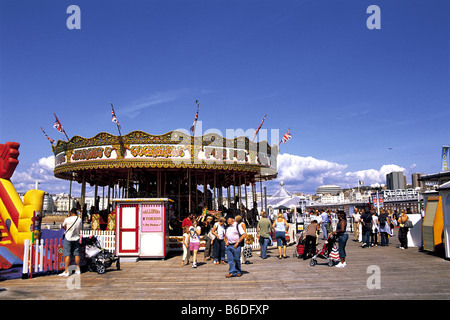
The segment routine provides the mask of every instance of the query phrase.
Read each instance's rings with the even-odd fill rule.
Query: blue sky
[[[40,126],[54,139],[64,138],[53,127],[55,112],[69,136],[91,137],[101,131],[118,133],[110,115],[110,102],[113,103],[124,134],[138,129],[157,135],[179,128],[189,129],[195,114],[195,99],[199,100],[203,130],[256,129],[264,115],[268,113],[263,129],[279,129],[281,135],[290,127],[294,139],[282,145],[279,160],[279,179],[268,185],[273,189],[282,178],[291,191],[313,193],[320,184],[338,184],[344,187],[356,186],[358,179],[366,184],[385,183],[385,174],[393,170],[404,170],[410,182],[410,173],[417,172],[432,173],[440,171],[441,146],[450,143],[448,131],[450,93],[449,2],[444,0],[428,1],[350,1],[200,0],[178,1],[37,1],[5,0],[0,3],[0,142],[15,141],[20,142],[20,163],[12,180],[19,191],[27,191],[38,179],[42,189],[51,192],[68,192],[68,183],[52,178],[52,150],[40,130]],[[68,6],[77,4],[81,10],[81,30],[69,30],[66,25]],[[366,25],[368,5],[377,4],[381,10],[381,29],[369,30]]]

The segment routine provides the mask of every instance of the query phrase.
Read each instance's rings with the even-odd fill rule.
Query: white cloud
[[[271,184],[273,188],[277,188],[279,181],[284,181],[286,186],[291,191],[298,192],[315,193],[316,188],[325,184],[333,184],[338,185],[344,188],[349,188],[357,186],[358,181],[363,181],[365,185],[370,185],[376,183],[385,184],[386,180],[386,174],[395,171],[405,171],[405,168],[392,164],[384,165],[379,169],[369,169],[352,172],[344,172],[349,166],[311,157],[304,157],[285,153],[278,156],[278,177],[275,183]]]
[[[20,171],[21,167],[19,162],[19,165],[11,178],[11,180],[17,192],[25,192],[36,187],[36,182],[40,182],[38,188],[52,194],[60,193],[63,192],[68,193],[69,189],[69,181],[58,179],[53,175],[54,163],[54,156],[50,156],[39,159],[37,163],[33,163],[29,168],[24,171]]]

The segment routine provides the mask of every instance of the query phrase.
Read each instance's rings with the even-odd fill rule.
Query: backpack
[[[372,217],[369,213],[364,213],[361,218],[361,222],[363,226],[363,228],[367,230],[367,229],[371,229]]]
[[[386,215],[382,214],[384,215],[380,215],[379,218],[380,227],[383,228],[385,227],[386,223]]]

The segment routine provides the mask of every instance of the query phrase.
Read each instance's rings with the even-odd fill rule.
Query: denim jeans
[[[261,258],[267,258],[267,248],[269,244],[270,239],[268,238],[266,238],[260,237],[261,254]]]
[[[348,238],[348,234],[347,233],[343,233],[345,234],[340,235],[338,239],[338,246],[339,254],[340,258],[344,258],[346,257],[346,253],[345,249]]]
[[[363,229],[362,232],[363,233],[362,236],[362,240],[363,244],[367,246],[368,248],[370,245],[371,229]]]
[[[328,234],[327,229],[328,223],[324,222],[326,223],[322,223],[321,227],[323,235],[323,239],[327,239],[328,238]]]
[[[389,245],[389,236],[387,232],[381,232],[380,234],[381,242],[381,246],[385,246]]]
[[[222,240],[218,239],[215,239],[213,243],[213,258],[215,262],[218,262],[220,258],[221,261],[225,261],[225,243],[223,239]]]
[[[242,273],[241,266],[240,258],[241,254],[241,247],[239,246],[236,248],[234,248],[234,245],[228,245],[226,248],[226,253],[229,266],[229,273],[234,275]]]

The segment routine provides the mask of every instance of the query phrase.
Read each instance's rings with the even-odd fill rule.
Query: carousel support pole
[[[230,208],[231,202],[231,190],[229,185],[227,188],[227,207]]]
[[[195,176],[195,186],[196,200],[195,202],[196,206],[195,210],[197,210],[198,206],[198,176],[196,171]]]
[[[164,173],[164,185],[163,194],[165,198],[166,196],[167,192],[166,194],[167,179],[167,170],[165,170]]]
[[[207,192],[206,177],[206,173],[204,170],[203,175],[203,182],[204,190],[203,188],[204,193],[204,197],[203,201],[204,205],[204,208],[207,207]]]
[[[182,180],[179,174],[178,176],[178,207],[180,211],[181,209],[181,186]]]
[[[233,202],[236,208],[236,180],[235,171],[233,171]]]
[[[189,201],[188,206],[188,213],[190,213],[192,209],[191,206],[191,172],[189,168],[188,170],[188,203]]]
[[[244,186],[245,190],[244,188],[245,192],[245,204],[247,210],[248,208],[248,201],[247,186],[246,176],[244,176]]]
[[[72,203],[71,199],[72,189],[73,173],[70,181],[69,190],[69,200],[68,207],[68,211],[69,213],[72,207],[71,203]]]
[[[95,211],[98,210],[100,209],[97,206],[98,189],[98,185],[96,181],[94,188],[94,205]]]
[[[130,176],[130,170],[132,169],[128,169],[127,173],[127,177],[126,192],[126,198],[129,198],[129,192]]]
[[[260,196],[261,202],[261,211],[264,211],[263,204],[263,189],[262,182],[262,178],[260,178],[260,188],[261,198]]]
[[[214,191],[213,198],[214,196],[213,201],[213,210],[217,210],[216,201],[217,197],[216,199],[216,171],[214,171],[214,180],[213,185],[214,183],[213,188]]]
[[[242,184],[241,177],[241,173],[239,173],[239,186],[238,193],[239,199],[238,206],[237,208],[239,212],[241,211],[241,207],[242,191],[242,187],[241,189]],[[242,212],[241,213],[242,215]]]
[[[156,187],[157,191],[157,197],[160,198],[161,196],[161,173],[158,169],[157,174],[157,185]]]
[[[105,208],[109,211],[107,212],[110,213],[109,210],[110,198],[110,194],[111,188],[109,184],[108,185],[108,194],[107,201],[108,199],[107,204],[107,208]]]
[[[85,203],[86,185],[86,177],[85,172],[83,172],[82,179],[81,196],[81,204],[82,214],[83,212],[83,211]]]

